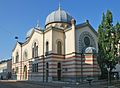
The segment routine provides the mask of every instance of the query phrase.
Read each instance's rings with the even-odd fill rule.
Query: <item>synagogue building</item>
[[[12,55],[12,62],[13,78],[19,80],[23,80],[42,81],[48,82],[53,81],[81,81],[87,78],[88,77],[92,77],[96,79],[97,79],[100,74],[100,69],[97,60],[98,46],[97,37],[97,33],[95,29],[91,26],[88,20],[87,19],[84,23],[76,24],[76,20],[73,17],[60,7],[58,9],[50,13],[46,18],[45,26],[42,30],[38,23],[36,27],[34,27],[29,30],[28,31],[26,35],[26,41],[22,42],[17,41],[15,47],[13,48]]]

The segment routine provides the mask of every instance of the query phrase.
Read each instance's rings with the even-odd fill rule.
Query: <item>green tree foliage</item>
[[[118,61],[118,51],[120,51],[116,48],[118,48],[118,45],[120,37],[120,25],[118,22],[114,27],[113,24],[113,19],[112,12],[108,10],[107,11],[106,16],[103,12],[102,20],[101,23],[98,28],[98,44],[99,50],[98,54],[99,53],[98,57],[98,61],[101,69],[102,75],[103,76],[105,76],[106,72],[107,72],[105,67],[108,66],[106,67],[110,67],[110,72],[114,67],[115,66],[117,59]]]
[[[117,23],[114,28],[115,28],[115,32],[116,36],[114,37],[116,37],[116,41],[114,41],[118,44],[120,44],[120,25],[117,21]],[[119,61],[120,61],[120,55],[118,55],[120,54],[116,55],[116,60]],[[118,48],[117,51],[118,52],[120,53],[120,48]]]

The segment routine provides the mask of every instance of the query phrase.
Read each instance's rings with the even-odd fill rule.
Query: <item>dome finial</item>
[[[36,27],[39,27],[39,20],[37,20],[37,24]]]
[[[59,1],[59,11],[61,8],[60,0]]]
[[[35,28],[40,29],[40,23],[38,19],[37,22],[37,23]]]

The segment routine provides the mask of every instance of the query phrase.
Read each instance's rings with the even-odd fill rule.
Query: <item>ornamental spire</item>
[[[59,8],[58,8],[60,11],[61,7],[60,0],[59,1]]]
[[[36,28],[40,29],[40,23],[38,19],[37,21]]]
[[[37,25],[36,26],[37,28],[40,27],[39,24],[39,20],[37,20]]]

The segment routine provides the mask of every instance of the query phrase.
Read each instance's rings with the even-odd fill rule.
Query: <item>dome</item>
[[[59,9],[55,11],[54,11],[47,16],[45,24],[46,25],[50,23],[56,22],[59,23],[57,22],[66,23],[71,23],[71,20],[74,18],[71,16],[66,12],[59,7]]]
[[[26,39],[30,37],[34,29],[35,31],[36,29],[40,30],[39,21],[37,21],[37,23],[36,27],[31,28],[27,33],[26,35]]]
[[[85,49],[85,53],[96,53],[96,49],[93,47],[88,47]]]
[[[32,31],[35,29],[33,28],[32,28],[27,32],[26,37],[27,38],[29,38],[32,33]]]

